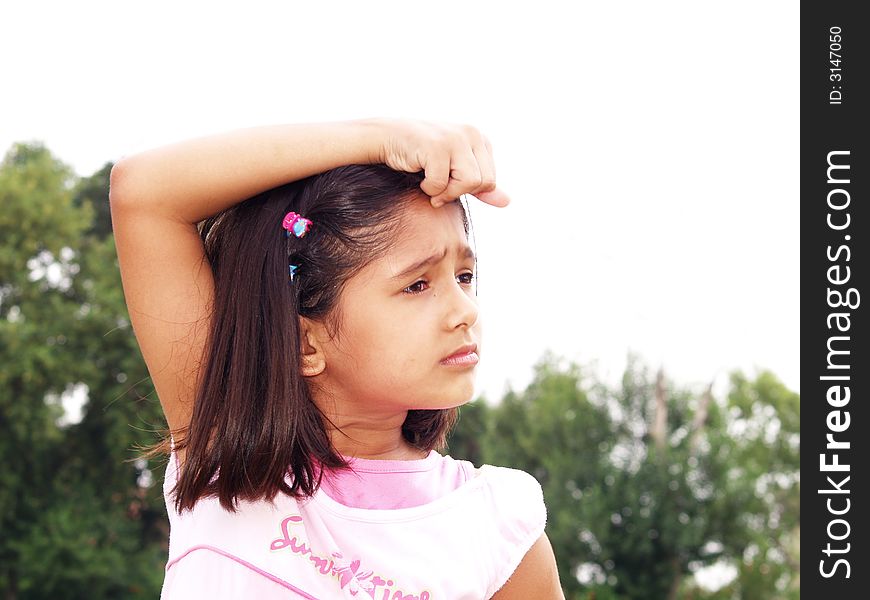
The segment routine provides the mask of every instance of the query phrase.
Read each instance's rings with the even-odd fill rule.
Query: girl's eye
[[[420,280],[409,286],[403,290],[404,293],[411,294],[417,294],[421,293],[425,290],[428,285],[426,281]]]
[[[425,291],[429,288],[428,282],[424,280],[420,280],[404,289],[403,292],[410,295],[419,294]],[[457,278],[462,285],[472,285],[474,282],[475,274],[472,272],[467,272],[458,275]]]
[[[465,273],[461,273],[458,277],[463,284],[470,285],[474,283],[475,275],[473,272],[469,272]]]

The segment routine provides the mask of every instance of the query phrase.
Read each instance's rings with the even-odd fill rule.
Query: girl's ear
[[[326,358],[321,340],[325,339],[326,332],[324,326],[317,322],[303,317],[299,317],[301,336],[300,344],[301,350],[301,371],[303,376],[310,377],[321,374],[325,370],[326,364]]]

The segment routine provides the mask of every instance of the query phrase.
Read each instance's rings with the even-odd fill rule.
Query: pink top
[[[506,582],[534,542],[542,535],[547,517],[539,483],[523,471],[485,465],[481,468],[432,452],[424,459],[409,461],[352,460],[353,471],[334,473],[312,497],[298,500],[281,494],[272,502],[242,502],[235,513],[226,512],[215,498],[202,498],[192,511],[177,514],[170,493],[177,479],[177,461],[174,454],[167,468],[164,490],[171,525],[169,556],[161,599],[173,599],[302,598],[320,600],[347,598],[370,600],[478,600],[489,598]]]
[[[432,450],[426,458],[418,460],[378,460],[344,457],[350,464],[352,470],[332,471],[324,475],[321,486],[329,497],[346,506],[365,509],[390,509],[414,507],[428,503],[458,488],[474,476],[474,466],[466,461],[458,461]]]

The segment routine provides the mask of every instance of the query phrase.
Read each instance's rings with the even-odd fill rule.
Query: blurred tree
[[[547,532],[556,553],[566,559],[559,562],[560,577],[567,592],[578,588],[575,572],[584,548],[577,512],[585,493],[604,477],[607,469],[607,459],[613,444],[611,419],[603,406],[593,404],[580,385],[581,377],[580,369],[573,364],[562,367],[556,357],[548,353],[535,367],[534,380],[522,394],[509,392],[492,412],[492,436],[486,446],[487,462],[522,469],[534,475],[542,485],[548,508]]]
[[[483,446],[489,437],[490,415],[490,409],[485,398],[478,398],[473,402],[463,405],[460,410],[459,421],[448,438],[448,452],[451,456],[458,457],[471,462],[478,467],[483,463],[484,450]]]
[[[485,409],[491,423],[476,426],[483,451],[479,461],[520,468],[534,474],[542,484],[548,508],[548,532],[558,560],[561,578],[568,599],[629,600],[691,598],[792,598],[796,588],[788,572],[796,574],[799,513],[797,486],[799,405],[797,395],[787,391],[770,373],[762,373],[754,382],[735,372],[725,406],[713,400],[710,386],[699,394],[675,388],[660,370],[655,376],[631,355],[618,390],[593,381],[585,382],[577,365],[565,365],[548,353],[535,368],[534,380],[523,393],[508,392],[499,405]],[[693,581],[692,572],[721,561],[738,567],[738,578],[720,592],[706,592]],[[466,439],[461,420],[453,436]]]
[[[149,486],[149,465],[129,463],[131,445],[154,441],[151,431],[161,423],[160,409],[147,382],[147,375],[127,318],[112,238],[95,225],[93,203],[70,171],[39,144],[17,144],[8,153],[0,166],[0,360],[0,532],[0,589],[5,598],[156,597],[165,553],[165,520],[159,486]],[[84,401],[80,421],[67,411]]]
[[[763,371],[752,381],[739,371],[732,374],[726,405],[729,417],[727,427],[729,461],[731,465],[728,476],[741,479],[751,485],[741,517],[749,534],[749,542],[742,553],[734,561],[738,568],[738,576],[734,586],[743,600],[789,599],[796,600],[800,598],[800,396],[787,389],[771,372]]]
[[[100,239],[104,238],[112,233],[112,226],[109,199],[109,182],[113,163],[109,162],[89,177],[80,178],[73,191],[73,206],[82,207],[89,203],[94,213],[90,228],[87,233]]]
[[[674,389],[661,371],[654,378],[630,356],[621,388],[615,394],[600,386],[595,390],[617,416],[615,452],[610,455],[610,472],[589,491],[589,497],[578,513],[582,522],[588,523],[589,537],[596,542],[590,546],[589,560],[623,598],[676,599],[684,579],[693,569],[716,562],[725,547],[740,548],[745,544],[745,533],[733,524],[745,496],[740,490],[723,494],[730,482],[725,481],[727,456],[720,451],[720,444],[700,443],[704,432],[721,424],[717,408],[685,391]],[[699,420],[697,407],[702,405],[704,416]]]

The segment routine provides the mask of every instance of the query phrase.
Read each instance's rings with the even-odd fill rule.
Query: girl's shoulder
[[[480,477],[485,479],[487,489],[491,495],[487,500],[493,526],[493,543],[490,550],[493,555],[493,575],[489,582],[486,597],[490,597],[504,585],[512,575],[532,547],[543,535],[546,526],[547,514],[541,485],[533,475],[522,470],[492,465],[484,465],[479,468]]]
[[[546,515],[542,487],[536,478],[528,472],[514,468],[489,464],[483,464],[479,467],[466,460],[454,458],[444,454],[437,459],[441,464],[441,473],[460,473],[461,482],[454,486],[460,488],[466,485],[479,485],[487,490],[489,503],[498,505],[499,512],[504,514],[517,513],[529,518],[545,521]]]
[[[522,515],[526,521],[539,525],[546,521],[546,511],[542,487],[536,478],[528,472],[513,468],[484,464],[478,470],[478,476],[484,478],[488,488],[492,494],[492,502],[495,508],[501,513],[510,513]]]
[[[476,467],[470,462],[445,456],[442,460],[458,462],[462,469],[467,469],[468,476],[466,481],[458,491],[467,486],[478,493],[465,495],[465,501],[477,503],[475,512],[491,522],[495,534],[504,541],[526,549],[542,534],[546,524],[547,514],[541,483],[531,474],[516,468],[487,464]]]

